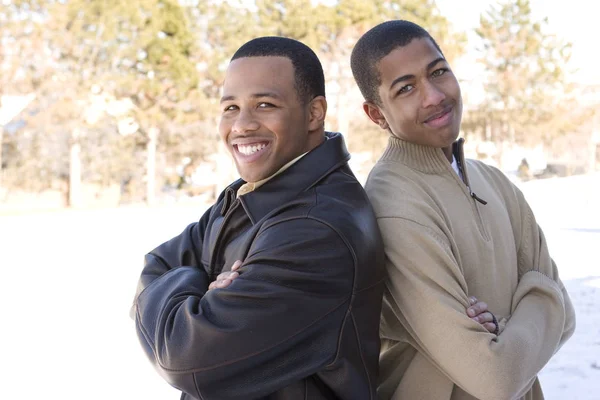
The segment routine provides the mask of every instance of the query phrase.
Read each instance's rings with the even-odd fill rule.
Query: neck
[[[453,147],[451,146],[446,147],[442,148],[444,154],[450,163],[452,163],[453,157]]]
[[[316,131],[309,132],[310,138],[306,151],[311,151],[323,143],[326,139],[325,133],[324,129],[320,129]]]

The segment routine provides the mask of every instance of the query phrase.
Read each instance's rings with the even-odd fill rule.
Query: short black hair
[[[374,27],[368,31],[359,39],[354,48],[351,55],[351,68],[356,82],[365,100],[379,105],[381,101],[378,90],[381,83],[381,78],[377,68],[379,61],[397,48],[407,46],[413,39],[426,38],[430,39],[443,56],[443,53],[438,45],[431,35],[422,27],[412,22],[404,20],[395,20],[382,23]]]
[[[248,57],[279,56],[289,58],[294,68],[295,80],[295,88],[301,103],[306,104],[318,96],[325,96],[325,82],[323,70],[321,63],[314,51],[304,44],[296,40],[284,37],[271,36],[252,39],[240,47],[232,57],[231,61],[241,58]]]

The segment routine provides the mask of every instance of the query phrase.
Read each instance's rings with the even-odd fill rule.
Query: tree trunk
[[[69,182],[68,195],[68,206],[72,208],[78,208],[82,206],[81,199],[81,157],[80,159],[81,147],[79,141],[80,132],[76,127],[72,132],[70,146]]]
[[[147,205],[151,206],[156,203],[156,156],[157,142],[159,131],[157,127],[151,127],[148,131],[147,154],[147,172],[146,201]]]

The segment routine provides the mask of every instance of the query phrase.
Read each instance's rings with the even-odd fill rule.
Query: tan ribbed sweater
[[[378,394],[382,400],[493,399],[544,399],[536,375],[575,330],[574,310],[549,253],[543,234],[522,194],[499,170],[474,160],[464,160],[461,141],[456,144],[456,154],[463,167],[464,183],[455,173],[442,150],[408,143],[392,137],[387,148],[367,179],[366,188],[375,210],[384,239],[388,272],[381,324],[382,348],[380,363],[380,384]],[[486,302],[500,322],[502,332],[496,337],[466,315],[469,295]],[[473,197],[473,192],[488,204],[482,204]]]

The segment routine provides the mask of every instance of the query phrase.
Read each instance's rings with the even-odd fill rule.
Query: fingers
[[[231,271],[222,272],[222,273],[218,275],[216,280],[209,285],[208,290],[228,287],[233,281],[235,279],[239,276],[239,272],[236,271],[242,266],[242,261],[236,260],[232,266]]]
[[[238,277],[240,273],[236,272],[228,271],[222,273],[217,276],[217,281],[226,279],[230,279],[232,280]]]
[[[216,281],[214,281],[209,285],[208,290],[210,290],[220,288],[224,288],[230,285],[237,276],[235,276],[232,278],[228,276],[223,277],[221,276],[222,274],[221,273]]]
[[[467,313],[470,317],[474,317],[482,313],[487,312],[488,308],[487,304],[485,302],[477,301],[476,303],[467,309]]]
[[[242,261],[240,260],[236,260],[232,266],[231,271],[235,271],[241,267],[242,263]]]
[[[492,322],[488,322],[481,325],[487,330],[487,331],[491,333],[495,333],[496,329],[496,325]]]
[[[493,321],[493,317],[492,313],[488,312],[484,312],[484,313],[478,315],[478,316],[470,318],[477,322],[481,324],[488,323],[492,323]]]
[[[485,302],[479,301],[472,295],[469,299],[470,307],[466,309],[469,317],[476,322],[480,323],[487,331],[491,333],[495,333],[497,328],[494,322],[494,317],[492,313],[488,311],[488,306]]]
[[[223,288],[229,286],[233,281],[233,279],[227,278],[224,279],[216,281],[216,288]]]

